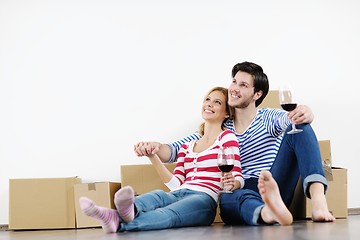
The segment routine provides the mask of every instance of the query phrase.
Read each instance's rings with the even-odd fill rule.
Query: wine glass
[[[232,170],[234,166],[235,156],[232,148],[230,147],[221,147],[219,150],[218,156],[217,158],[217,162],[219,170],[223,173],[227,173],[231,171]],[[226,189],[224,185],[223,188],[223,189],[218,192],[227,193],[231,193],[232,191]]]
[[[280,87],[279,92],[279,99],[281,107],[286,111],[290,111],[294,110],[297,106],[297,103],[295,97],[294,99],[294,94],[290,85],[284,85]],[[292,123],[292,130],[286,133],[289,134],[293,134],[298,133],[304,131],[301,129],[297,129],[294,123]]]

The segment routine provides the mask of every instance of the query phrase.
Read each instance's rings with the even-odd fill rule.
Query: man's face
[[[249,74],[245,72],[238,71],[234,77],[228,89],[229,98],[228,103],[231,106],[237,108],[247,108],[251,103],[255,104],[254,94],[253,77]]]

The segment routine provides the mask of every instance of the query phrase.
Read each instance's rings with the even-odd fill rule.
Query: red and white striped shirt
[[[176,166],[174,170],[172,179],[167,183],[164,184],[172,191],[184,188],[207,193],[209,195],[217,202],[218,200],[218,193],[222,186],[220,179],[221,177],[221,172],[218,167],[217,162],[217,158],[220,147],[230,147],[234,149],[235,160],[234,167],[232,170],[233,177],[241,183],[241,188],[244,184],[240,161],[239,148],[238,141],[233,131],[229,130],[224,130],[216,139],[212,146],[201,152],[197,153],[193,151],[196,140],[184,143],[181,147],[178,153],[178,157]]]

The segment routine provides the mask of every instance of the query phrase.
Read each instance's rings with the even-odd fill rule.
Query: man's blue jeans
[[[301,124],[296,126],[304,131],[296,134],[285,134],[281,143],[278,153],[270,170],[279,187],[280,193],[283,200],[288,208],[291,203],[296,185],[300,176],[304,189],[304,194],[310,198],[309,187],[313,182],[318,182],[323,183],[326,191],[327,185],[327,181],[324,174],[318,141],[314,132],[310,124]],[[231,193],[223,194],[220,200],[220,213],[223,221],[227,224],[239,224],[258,225],[260,218],[260,211],[264,204],[263,200],[258,192],[257,184],[258,178],[245,179],[245,184],[243,189],[236,190]],[[291,129],[290,125],[287,131]]]

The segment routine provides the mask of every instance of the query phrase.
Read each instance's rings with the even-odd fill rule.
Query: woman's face
[[[222,123],[224,119],[228,117],[228,113],[226,111],[226,98],[222,92],[220,91],[215,90],[205,97],[202,107],[202,116],[204,120],[209,120],[214,122],[218,122]]]

